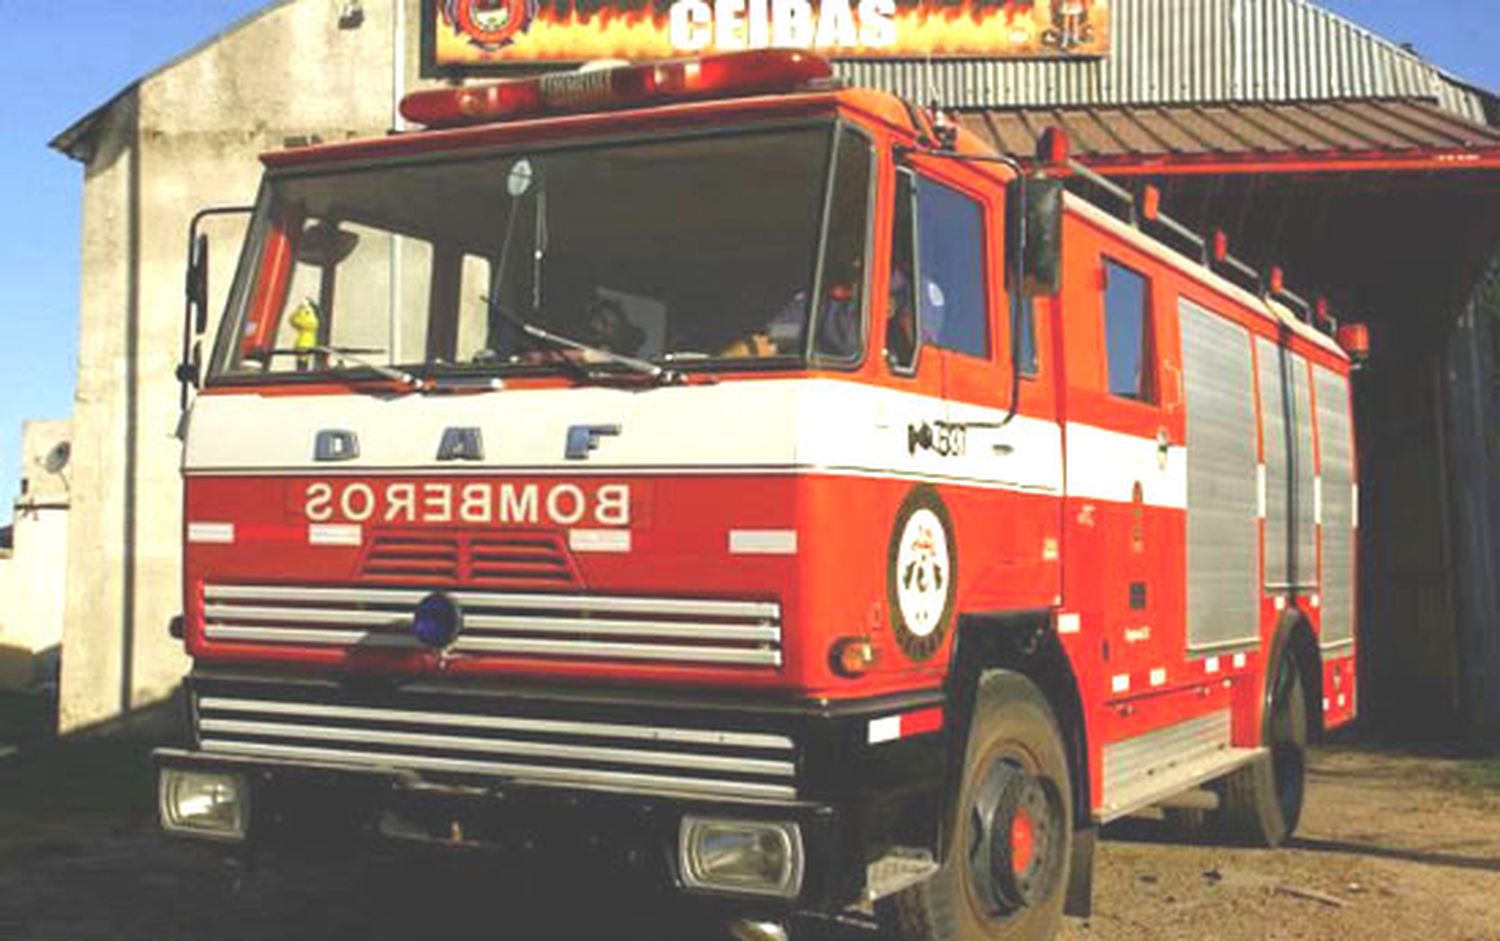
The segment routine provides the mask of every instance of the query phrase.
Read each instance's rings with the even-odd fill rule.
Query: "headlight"
[[[231,841],[242,841],[246,834],[249,815],[249,789],[247,780],[240,775],[166,768],[161,771],[159,786],[160,814],[163,827],[168,831],[212,839]]]
[[[794,823],[771,823],[684,817],[680,830],[679,851],[683,881],[691,888],[728,892],[794,898],[800,891],[804,865],[802,840],[799,828]]]

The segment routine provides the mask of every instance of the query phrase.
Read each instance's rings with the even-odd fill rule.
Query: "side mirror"
[[[206,234],[198,234],[191,247],[185,287],[187,303],[193,317],[193,331],[197,334],[202,334],[207,328],[209,245]]]
[[[180,360],[175,375],[180,384],[180,408],[186,410],[189,388],[196,388],[201,382],[201,351],[199,341],[208,328],[209,279],[209,241],[207,235],[199,231],[204,220],[212,217],[253,214],[254,207],[236,206],[205,209],[195,214],[190,223],[188,237],[188,260],[185,281],[185,307]]]
[[[1020,291],[1026,297],[1052,296],[1060,292],[1062,276],[1062,236],[1064,185],[1061,180],[1022,178],[1011,183],[1008,201],[1009,231],[1012,253],[1019,251]]]

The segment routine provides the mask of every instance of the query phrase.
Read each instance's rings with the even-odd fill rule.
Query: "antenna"
[[[942,103],[937,84],[935,80],[932,51],[930,45],[924,55],[924,76],[927,86],[929,106],[935,117],[941,114]]]

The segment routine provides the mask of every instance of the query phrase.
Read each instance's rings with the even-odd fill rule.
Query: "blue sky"
[[[0,375],[7,379],[0,397],[0,523],[7,519],[19,468],[20,421],[27,418],[66,417],[71,413],[77,344],[79,214],[82,176],[80,167],[45,147],[55,134],[139,76],[262,5],[256,0],[0,0],[0,298]],[[1421,55],[1492,91],[1500,87],[1500,19],[1493,0],[1324,0],[1324,5],[1397,42],[1412,42]]]
[[[47,143],[59,132],[135,79],[258,7],[260,0],[67,0],[0,0],[0,299],[0,378],[0,526],[7,522],[18,485],[20,425],[25,418],[67,418],[71,413],[76,365],[82,167],[48,148]]]

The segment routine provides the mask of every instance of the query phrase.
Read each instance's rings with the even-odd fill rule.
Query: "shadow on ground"
[[[153,743],[172,738],[169,704],[103,734],[39,744],[0,761],[0,939],[48,941],[340,941],[369,941],[611,939],[630,941],[725,941],[721,922],[603,872],[595,873],[585,857],[544,878],[535,861],[503,862],[487,856],[374,849],[350,859],[229,858],[219,848],[161,835],[156,824],[154,775],[149,757]],[[850,929],[810,924],[802,937],[850,938]]]
[[[571,941],[725,941],[724,925],[667,897],[591,868],[586,852],[553,874],[532,857],[504,866],[488,857],[401,854],[385,848],[328,860],[271,859],[226,861],[216,848],[164,837],[156,828],[155,783],[149,759],[151,744],[173,738],[170,703],[101,734],[31,744],[0,760],[0,939],[7,941],[355,941]],[[1278,851],[1236,849],[1202,842],[1189,846],[1161,819],[1136,818],[1110,826],[1100,850],[1100,880],[1093,923],[1069,923],[1062,937],[1136,941],[1261,940],[1272,937],[1349,941],[1371,936],[1420,936],[1449,941],[1500,941],[1480,925],[1492,925],[1493,883],[1500,871],[1494,763],[1436,761],[1363,749],[1333,749],[1315,754],[1305,835]],[[796,941],[870,941],[874,934],[864,927],[801,923]]]

